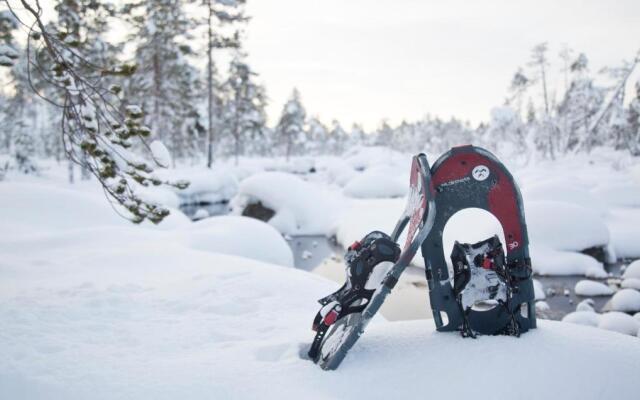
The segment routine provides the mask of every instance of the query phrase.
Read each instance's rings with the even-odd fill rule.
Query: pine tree
[[[244,15],[243,6],[246,0],[201,0],[206,10],[207,18],[203,22],[207,28],[207,44],[206,48],[207,58],[207,117],[208,121],[207,128],[207,166],[211,168],[213,161],[213,150],[215,139],[214,132],[220,123],[221,111],[221,89],[217,76],[217,70],[213,58],[213,51],[220,49],[240,49],[240,36],[237,29],[232,35],[225,35],[220,32],[221,28],[227,27],[248,20]]]
[[[135,222],[146,220],[158,223],[169,214],[168,210],[138,197],[135,188],[139,185],[145,186],[166,184],[184,188],[188,183],[164,181],[155,176],[152,165],[139,154],[132,152],[133,138],[143,142],[150,132],[142,123],[143,112],[136,105],[122,105],[117,95],[120,91],[118,86],[104,87],[104,78],[129,76],[135,68],[127,65],[98,66],[84,56],[82,46],[82,30],[76,30],[76,19],[72,18],[60,25],[45,26],[42,17],[42,9],[38,1],[20,0],[23,10],[31,19],[32,27],[27,38],[28,50],[26,62],[30,76],[41,74],[46,85],[53,89],[40,91],[34,87],[38,95],[58,109],[63,116],[61,123],[61,135],[67,147],[67,155],[78,163],[86,155],[88,169],[98,179],[108,196],[130,213],[126,217]],[[46,93],[57,92],[55,96]]]
[[[198,91],[197,84],[196,71],[190,64],[187,57],[194,53],[188,43],[192,22],[187,18],[183,9],[183,2],[179,0],[138,0],[126,4],[124,11],[135,30],[129,38],[136,43],[135,64],[139,67],[133,76],[127,89],[127,97],[140,104],[147,115],[146,122],[150,126],[154,136],[165,143],[175,158],[183,158],[189,155],[190,143],[185,138],[185,132],[195,129],[194,118],[185,118],[196,113],[195,105]]]
[[[566,118],[568,130],[561,135],[562,142],[559,145],[560,149],[567,151],[577,150],[579,145],[589,149],[597,144],[597,139],[590,130],[592,119],[600,108],[604,99],[604,94],[602,89],[595,86],[593,80],[589,74],[588,63],[587,58],[582,52],[571,65],[570,70],[573,76],[569,89],[559,107],[559,113],[561,118]]]
[[[266,95],[263,87],[254,81],[257,74],[251,70],[245,59],[245,55],[238,51],[230,65],[229,75],[225,85],[226,99],[225,104],[224,119],[226,130],[233,139],[233,152],[236,164],[240,155],[244,152],[246,146],[249,142],[254,145],[266,141],[265,130],[266,115],[264,110],[266,103]],[[250,150],[257,152],[265,152],[264,148],[258,147]]]
[[[7,10],[0,10],[0,66],[9,67],[13,66],[19,57],[17,46],[14,36],[14,32],[18,27],[17,21],[13,14]]]
[[[294,89],[291,96],[284,106],[276,130],[280,143],[284,146],[284,150],[287,161],[305,139],[306,111],[300,100],[300,95],[297,89]]]

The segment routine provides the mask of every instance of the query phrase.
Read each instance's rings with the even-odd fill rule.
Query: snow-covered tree
[[[627,114],[628,128],[628,148],[632,155],[636,156],[640,156],[640,80],[635,85],[635,95],[631,102],[630,102]]]
[[[18,27],[17,21],[13,14],[7,10],[0,10],[0,66],[9,67],[13,66],[19,57],[17,46],[14,36],[14,32]]]
[[[222,89],[217,76],[217,70],[213,56],[214,51],[219,49],[240,48],[240,38],[239,31],[232,26],[246,21],[243,8],[246,0],[201,0],[201,4],[206,10],[207,18],[202,20],[207,29],[207,42],[206,46],[207,62],[206,72],[207,112],[207,165],[210,169],[213,162],[215,135],[215,130],[220,130],[222,99]],[[228,29],[231,25],[231,33],[225,33],[222,29]]]
[[[239,155],[244,152],[246,146],[252,147],[251,151],[264,153],[266,149],[262,146],[266,145],[268,139],[265,135],[265,128],[266,117],[264,109],[266,104],[266,95],[263,87],[255,82],[256,73],[252,71],[246,61],[244,53],[238,52],[231,63],[227,81],[225,83],[226,101],[225,99],[224,121],[225,129],[233,139],[233,153],[237,164]]]
[[[28,15],[30,30],[26,39],[30,52],[26,55],[30,76],[40,74],[51,90],[38,91],[38,95],[57,108],[62,115],[61,132],[67,155],[78,163],[86,156],[86,166],[102,185],[108,196],[129,212],[128,218],[136,223],[146,219],[159,223],[170,211],[146,201],[136,194],[135,187],[153,185],[169,184],[184,188],[185,183],[163,181],[154,175],[152,164],[138,154],[131,151],[133,138],[144,140],[151,131],[142,124],[143,113],[139,107],[132,105],[121,105],[117,94],[121,91],[117,85],[104,86],[104,77],[121,77],[131,75],[132,67],[125,65],[98,66],[84,56],[82,46],[82,30],[75,30],[75,19],[71,18],[67,24],[45,26],[42,17],[42,10],[39,1],[19,0],[24,12]]]
[[[568,131],[563,133],[560,138],[559,148],[566,152],[576,150],[579,145],[589,149],[596,145],[598,140],[592,133],[590,128],[593,118],[600,108],[604,99],[603,89],[595,86],[593,79],[589,74],[588,63],[587,58],[582,52],[571,65],[570,68],[573,78],[566,94],[558,109],[561,118],[566,119]]]
[[[194,132],[197,118],[190,118],[197,113],[195,100],[198,96],[198,74],[187,58],[194,53],[189,43],[192,24],[184,12],[183,1],[177,0],[136,0],[127,3],[124,10],[133,28],[130,40],[135,43],[135,64],[138,68],[130,81],[126,95],[134,101],[141,104],[147,115],[145,120],[151,128],[154,136],[166,144],[175,158],[183,158],[190,155],[190,149],[194,147],[187,139],[200,140],[196,137],[185,137],[186,132]]]
[[[287,160],[306,140],[306,134],[305,130],[306,122],[306,111],[300,100],[300,95],[297,89],[294,89],[291,96],[284,106],[276,129],[276,133],[280,142],[284,147],[285,155]]]

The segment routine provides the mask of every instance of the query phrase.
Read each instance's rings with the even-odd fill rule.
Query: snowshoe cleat
[[[411,169],[410,184],[411,189],[406,208],[390,237],[380,232],[372,232],[349,248],[345,257],[347,265],[347,281],[338,291],[320,300],[323,307],[315,317],[313,325],[316,334],[308,354],[310,358],[324,369],[329,370],[336,369],[363,332],[369,322],[377,312],[405,269],[411,261],[433,225],[435,210],[429,165],[425,155],[421,154],[414,157]],[[402,252],[396,243],[407,226],[407,236]]]
[[[437,213],[433,227],[422,244],[422,254],[424,258],[431,306],[437,331],[460,331],[466,336],[474,337],[476,332],[482,334],[507,334],[516,335],[536,327],[534,295],[528,246],[528,238],[521,194],[510,173],[494,155],[484,149],[472,146],[455,147],[439,158],[431,169],[433,184],[436,191],[434,202]],[[467,208],[481,208],[493,214],[501,224],[506,242],[506,258],[498,253],[499,242],[495,238],[473,245],[456,244],[453,251],[454,275],[452,284],[444,254],[442,238],[446,223],[456,212]],[[476,268],[476,261],[482,266],[486,264],[493,273],[480,274],[477,279],[491,279],[480,293],[474,293],[470,282],[475,279],[471,273],[472,268]],[[498,302],[493,308],[481,310],[473,307],[477,297],[490,297],[484,300]]]

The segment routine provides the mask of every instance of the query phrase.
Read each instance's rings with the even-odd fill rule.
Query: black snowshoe
[[[431,169],[436,194],[435,201],[437,212],[434,225],[422,245],[422,254],[424,258],[431,306],[437,331],[460,331],[467,336],[473,336],[477,333],[492,335],[503,334],[517,335],[536,327],[534,295],[528,246],[528,238],[521,195],[512,175],[494,155],[483,149],[472,146],[464,146],[451,149],[437,160]],[[506,242],[506,258],[497,252],[492,258],[496,274],[490,274],[491,279],[497,279],[491,290],[499,290],[501,304],[490,309],[469,306],[469,302],[474,300],[466,280],[464,268],[456,267],[457,260],[471,268],[478,249],[488,247],[494,252],[498,251],[499,240],[495,238],[473,245],[457,245],[452,254],[455,275],[452,284],[445,259],[442,238],[446,222],[456,213],[467,208],[481,208],[493,214],[501,224]],[[506,301],[503,293],[506,288]]]
[[[347,265],[347,282],[336,292],[320,300],[323,307],[316,316],[313,324],[317,334],[307,355],[324,369],[336,369],[378,310],[420,247],[424,258],[430,301],[437,331],[461,331],[463,336],[475,337],[476,333],[518,335],[536,327],[533,285],[524,212],[520,192],[508,170],[489,151],[473,146],[455,147],[445,154],[430,169],[425,155],[421,154],[413,158],[410,182],[411,188],[406,209],[390,237],[376,230],[350,247],[345,258]],[[467,208],[481,208],[493,214],[501,223],[506,241],[506,257],[499,239],[494,237],[475,244],[456,244],[451,255],[454,267],[454,276],[451,280],[444,256],[442,237],[446,223],[456,212]],[[401,253],[396,243],[407,225],[407,238]],[[382,266],[386,262],[394,263],[390,268]]]
[[[372,232],[350,247],[345,257],[347,265],[347,282],[336,292],[320,300],[323,307],[314,319],[313,325],[316,335],[308,354],[310,358],[324,369],[334,369],[338,367],[351,347],[355,344],[369,322],[377,312],[405,269],[413,258],[433,224],[433,193],[430,176],[430,171],[426,156],[421,154],[414,157],[410,177],[410,192],[406,209],[390,236],[378,231]],[[407,239],[401,252],[397,242],[400,236],[407,226]]]

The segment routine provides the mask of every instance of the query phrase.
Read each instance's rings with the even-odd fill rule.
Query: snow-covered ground
[[[385,173],[389,183],[408,171],[408,158],[377,147],[369,152],[353,152],[341,159],[325,157],[313,161],[316,174],[300,175],[310,168],[308,160],[291,166],[274,160],[242,162],[239,167],[226,166],[209,177],[207,171],[199,170],[192,193],[219,193],[235,207],[257,199],[275,210],[277,219],[270,224],[238,216],[213,217],[194,223],[178,210],[179,195],[165,189],[145,194],[174,209],[170,218],[159,226],[145,224],[135,227],[115,214],[94,182],[64,183],[64,167],[53,166],[40,177],[9,176],[0,186],[0,399],[6,399],[347,398],[523,398],[637,399],[640,393],[635,378],[640,367],[640,340],[634,337],[640,328],[640,317],[628,315],[640,306],[640,293],[635,285],[640,276],[638,262],[626,267],[624,289],[615,288],[612,311],[598,315],[587,302],[562,322],[540,321],[538,329],[519,337],[485,337],[468,341],[453,333],[437,333],[429,319],[389,322],[379,315],[337,371],[326,372],[298,356],[302,347],[312,340],[311,321],[318,307],[315,300],[337,289],[337,284],[325,277],[291,268],[294,258],[282,234],[314,233],[332,235],[345,245],[373,229],[391,230],[405,203],[394,183],[380,189],[370,177]],[[640,258],[640,223],[640,198],[635,197],[640,178],[635,164],[623,166],[608,159],[589,162],[572,160],[513,169],[523,189],[532,242],[532,256],[536,272],[551,274],[581,274],[597,278],[606,273],[601,262],[579,252],[587,247],[605,247],[610,256]],[[474,211],[456,217],[445,233],[447,240],[480,240],[500,229],[488,214]],[[608,286],[586,282],[575,290],[588,295],[602,294]],[[193,168],[165,171],[168,176],[188,178]],[[546,293],[538,281],[535,294],[542,310]],[[405,281],[406,296],[416,296],[413,283]],[[416,289],[426,298],[426,287]],[[398,309],[410,303],[399,301]]]

